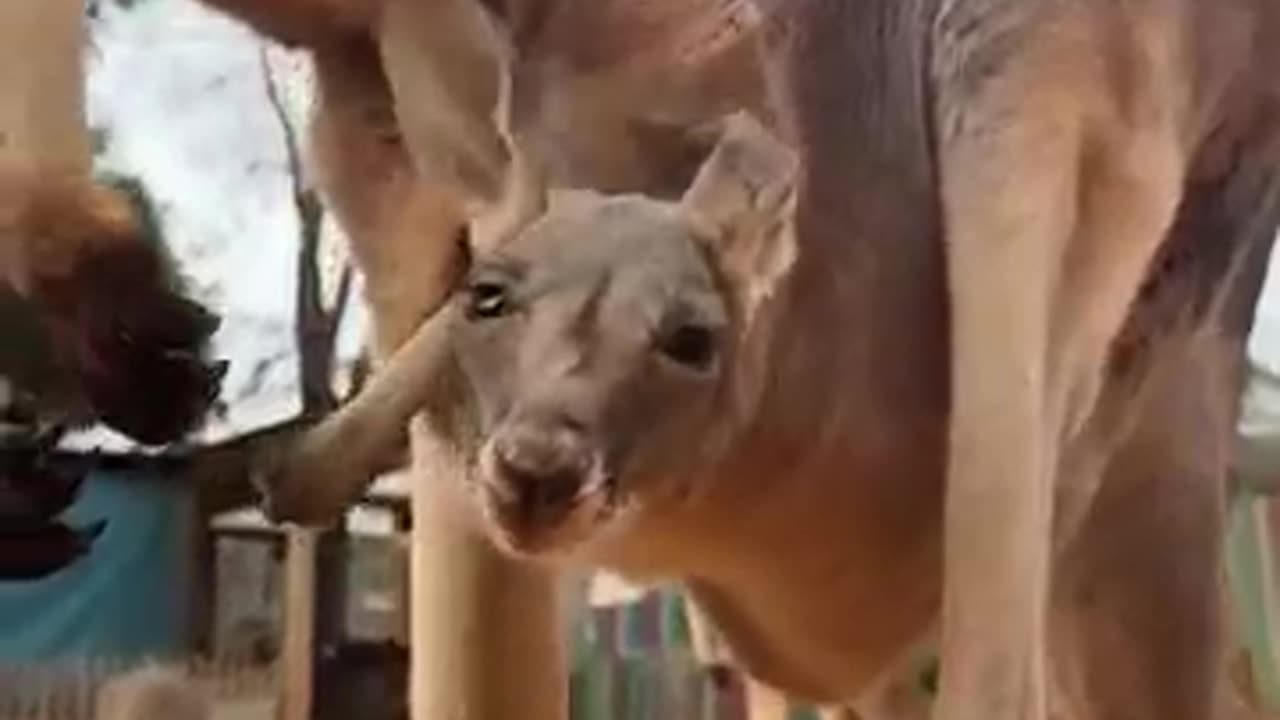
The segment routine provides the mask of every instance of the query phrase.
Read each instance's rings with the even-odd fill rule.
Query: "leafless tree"
[[[298,219],[299,234],[295,260],[296,279],[294,337],[298,358],[298,376],[303,418],[317,419],[335,409],[340,401],[334,389],[337,334],[351,294],[352,268],[349,262],[342,266],[332,307],[326,307],[320,260],[325,209],[318,192],[306,177],[298,133],[270,58],[268,44],[259,49],[259,60],[267,99],[282,131],[291,198]],[[345,524],[340,523],[322,533],[316,556],[317,570],[316,649],[344,635],[347,593],[345,575],[347,548]]]
[[[306,178],[298,132],[282,95],[280,82],[273,71],[267,47],[263,46],[259,55],[266,96],[280,126],[284,141],[291,197],[299,223],[299,239],[295,260],[296,281],[294,335],[299,361],[299,380],[303,415],[322,415],[334,409],[339,402],[333,387],[336,337],[351,293],[352,271],[349,263],[342,268],[333,307],[326,307],[319,258],[325,209],[317,191]]]

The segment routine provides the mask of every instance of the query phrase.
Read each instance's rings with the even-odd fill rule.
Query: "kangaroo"
[[[1113,487],[1124,444],[1146,432],[1160,369],[1179,357],[1186,387],[1202,387],[1207,399],[1234,394],[1241,349],[1277,215],[1277,91],[1270,74],[1280,14],[1271,2],[972,0],[758,0],[767,83],[778,128],[801,157],[796,226],[802,240],[792,301],[842,309],[836,328],[801,313],[790,315],[778,343],[840,333],[856,338],[765,363],[771,387],[810,377],[836,379],[861,401],[856,407],[800,394],[768,421],[780,435],[759,433],[760,452],[812,462],[859,479],[861,499],[881,501],[869,528],[901,513],[902,485],[938,483],[939,506],[917,501],[910,512],[941,517],[940,594],[924,604],[940,608],[943,667],[939,712],[944,719],[1044,717],[1053,601],[1062,591],[1060,546],[1075,545]],[[419,167],[449,166],[456,184],[494,193],[494,168],[527,162],[530,180],[564,184],[579,136],[552,127],[568,115],[556,100],[574,81],[555,72],[566,56],[540,66],[537,44],[503,43],[480,64],[501,76],[482,88],[421,70],[455,65],[428,61],[485,44],[480,31],[471,45],[421,20],[427,6],[403,3],[382,18],[380,45],[400,124]],[[1188,633],[1132,643],[1148,673],[1160,643],[1182,638],[1175,654],[1210,655],[1221,631],[1198,589],[1178,597]],[[1189,677],[1159,703],[1144,695],[1129,715],[1203,717],[1211,703],[1210,680]],[[1219,486],[1223,454],[1205,451],[1218,464],[1204,467],[1177,448],[1158,465],[1168,474],[1198,477],[1197,493]],[[502,116],[498,129],[437,115],[431,88]],[[1184,558],[1200,583],[1216,562],[1215,538],[1202,524],[1206,552]],[[1234,409],[1215,407],[1203,429],[1214,439],[1228,432]],[[590,163],[586,184],[613,191],[609,164]],[[522,25],[512,3],[486,3],[487,9],[517,31]],[[826,414],[837,416],[802,442],[787,431]],[[870,560],[848,557],[867,582],[885,582]],[[926,533],[903,536],[912,551],[937,540]],[[523,202],[522,223],[541,213],[536,202]],[[853,446],[837,464],[833,436]],[[889,576],[927,574],[895,566],[882,568]],[[1093,668],[1078,682],[1110,684]],[[736,608],[740,622],[755,623],[751,608]],[[929,562],[923,550],[904,564]]]
[[[639,582],[678,581],[722,635],[734,660],[767,684],[814,702],[858,706],[931,635],[940,610],[944,449],[948,423],[942,371],[945,311],[938,282],[893,283],[894,274],[831,286],[825,279],[842,249],[797,242],[795,153],[748,116],[729,119],[720,142],[680,201],[582,191],[551,192],[546,212],[502,245],[477,254],[459,290],[371,382],[369,404],[342,408],[325,424],[355,432],[373,416],[393,427],[421,407],[468,471],[448,488],[452,512],[466,517],[509,554],[537,564],[603,567]],[[1224,487],[1219,475],[1236,406],[1235,351],[1213,334],[1176,326],[1164,330],[1138,373],[1118,372],[1104,388],[1105,406],[1129,419],[1121,436],[1097,432],[1072,448],[1075,461],[1093,463],[1102,489],[1088,499],[1075,532],[1055,553],[1051,616],[1053,707],[1071,717],[1213,717],[1224,675],[1218,569]],[[832,331],[855,323],[891,323],[903,336],[886,396],[853,396],[845,390],[873,369],[862,334]],[[916,247],[884,249],[905,263],[938,250],[923,236]],[[884,302],[877,320],[855,293],[872,293]]]

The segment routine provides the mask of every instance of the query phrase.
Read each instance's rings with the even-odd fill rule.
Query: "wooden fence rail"
[[[96,697],[106,681],[148,663],[110,659],[92,659],[33,665],[0,663],[0,720],[94,720]],[[233,659],[212,660],[199,658],[188,658],[178,661],[158,663],[170,667],[177,665],[214,703],[274,697],[277,683],[275,667],[256,665]]]

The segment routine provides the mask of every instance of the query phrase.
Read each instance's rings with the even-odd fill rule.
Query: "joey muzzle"
[[[588,432],[579,425],[562,418],[526,418],[507,421],[498,428],[486,445],[482,457],[482,491],[491,511],[507,533],[517,536],[554,532],[569,521],[572,514],[589,506],[598,511],[606,505],[611,491],[611,477],[604,454]]]

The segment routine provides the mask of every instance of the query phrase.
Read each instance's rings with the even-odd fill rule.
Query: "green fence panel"
[[[1268,606],[1266,599],[1269,595],[1263,584],[1269,574],[1264,566],[1266,556],[1260,543],[1271,541],[1260,530],[1253,508],[1254,501],[1260,496],[1244,490],[1232,498],[1230,504],[1228,546],[1228,573],[1236,611],[1236,622],[1244,645],[1250,657],[1254,683],[1261,701],[1270,711],[1280,711],[1280,670],[1276,663],[1276,650],[1272,643],[1276,609]]]

